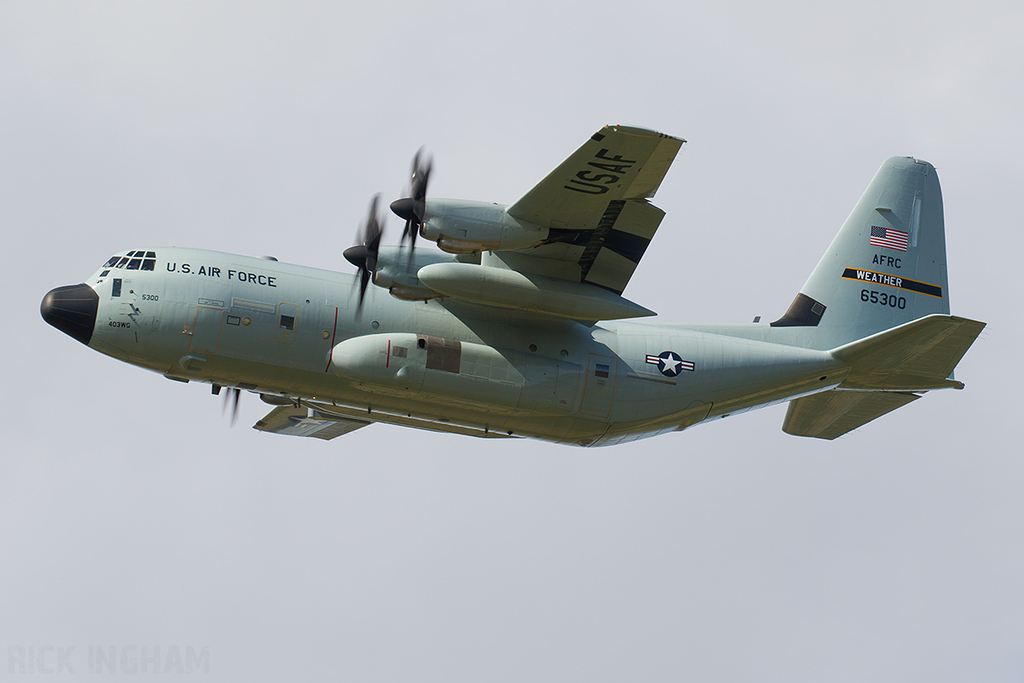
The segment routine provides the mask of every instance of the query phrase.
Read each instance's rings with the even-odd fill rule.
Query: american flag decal
[[[870,245],[878,247],[882,247],[896,250],[906,252],[909,244],[909,233],[889,228],[875,226],[871,226],[870,233]]]

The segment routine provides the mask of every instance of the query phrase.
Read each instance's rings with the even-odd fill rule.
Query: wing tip
[[[607,134],[612,133],[617,133],[642,137],[651,137],[678,141],[680,144],[688,142],[685,139],[670,135],[651,129],[643,127],[617,124],[609,124],[593,135],[591,139],[598,142],[602,141]]]

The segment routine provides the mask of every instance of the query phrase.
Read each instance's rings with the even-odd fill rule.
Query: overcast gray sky
[[[1014,2],[704,3],[485,3],[0,2],[0,216],[7,264],[0,270],[10,316],[2,344],[4,446],[0,466],[0,672],[7,676],[24,655],[63,649],[73,670],[46,679],[93,680],[89,654],[97,647],[126,652],[205,653],[209,680],[508,681],[1020,681],[1024,676],[1024,465],[1021,461],[1021,186],[1024,179],[1024,8]],[[688,139],[655,199],[668,215],[625,294],[671,321],[742,322],[783,313],[884,158],[900,153],[935,163],[944,192],[952,312],[990,324],[956,371],[968,389],[935,393],[833,443],[781,433],[783,405],[627,446],[590,450],[521,441],[496,443],[375,425],[329,443],[264,435],[247,428],[268,408],[247,394],[233,430],[206,385],[181,385],[102,356],[42,323],[38,302],[52,287],[80,282],[116,251],[147,245],[206,247],[349,271],[342,257],[374,192],[400,197],[414,150],[425,144],[436,155],[431,195],[511,203],[605,123],[639,124]]]

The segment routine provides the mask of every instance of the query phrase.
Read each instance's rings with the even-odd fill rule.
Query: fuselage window
[[[102,271],[99,276],[101,278],[105,277],[109,274],[110,270],[106,269]]]
[[[290,330],[294,330],[295,317],[286,315],[280,315],[280,327]]]
[[[111,297],[120,297],[121,293],[122,285],[122,279],[118,278],[114,278],[112,284]]]

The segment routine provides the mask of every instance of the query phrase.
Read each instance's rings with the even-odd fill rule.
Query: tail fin
[[[931,314],[949,314],[949,307],[942,199],[936,171],[931,164],[909,157],[891,157],[884,162],[828,249],[784,316],[771,324],[775,327],[809,327],[806,344],[814,348],[830,349]]]

